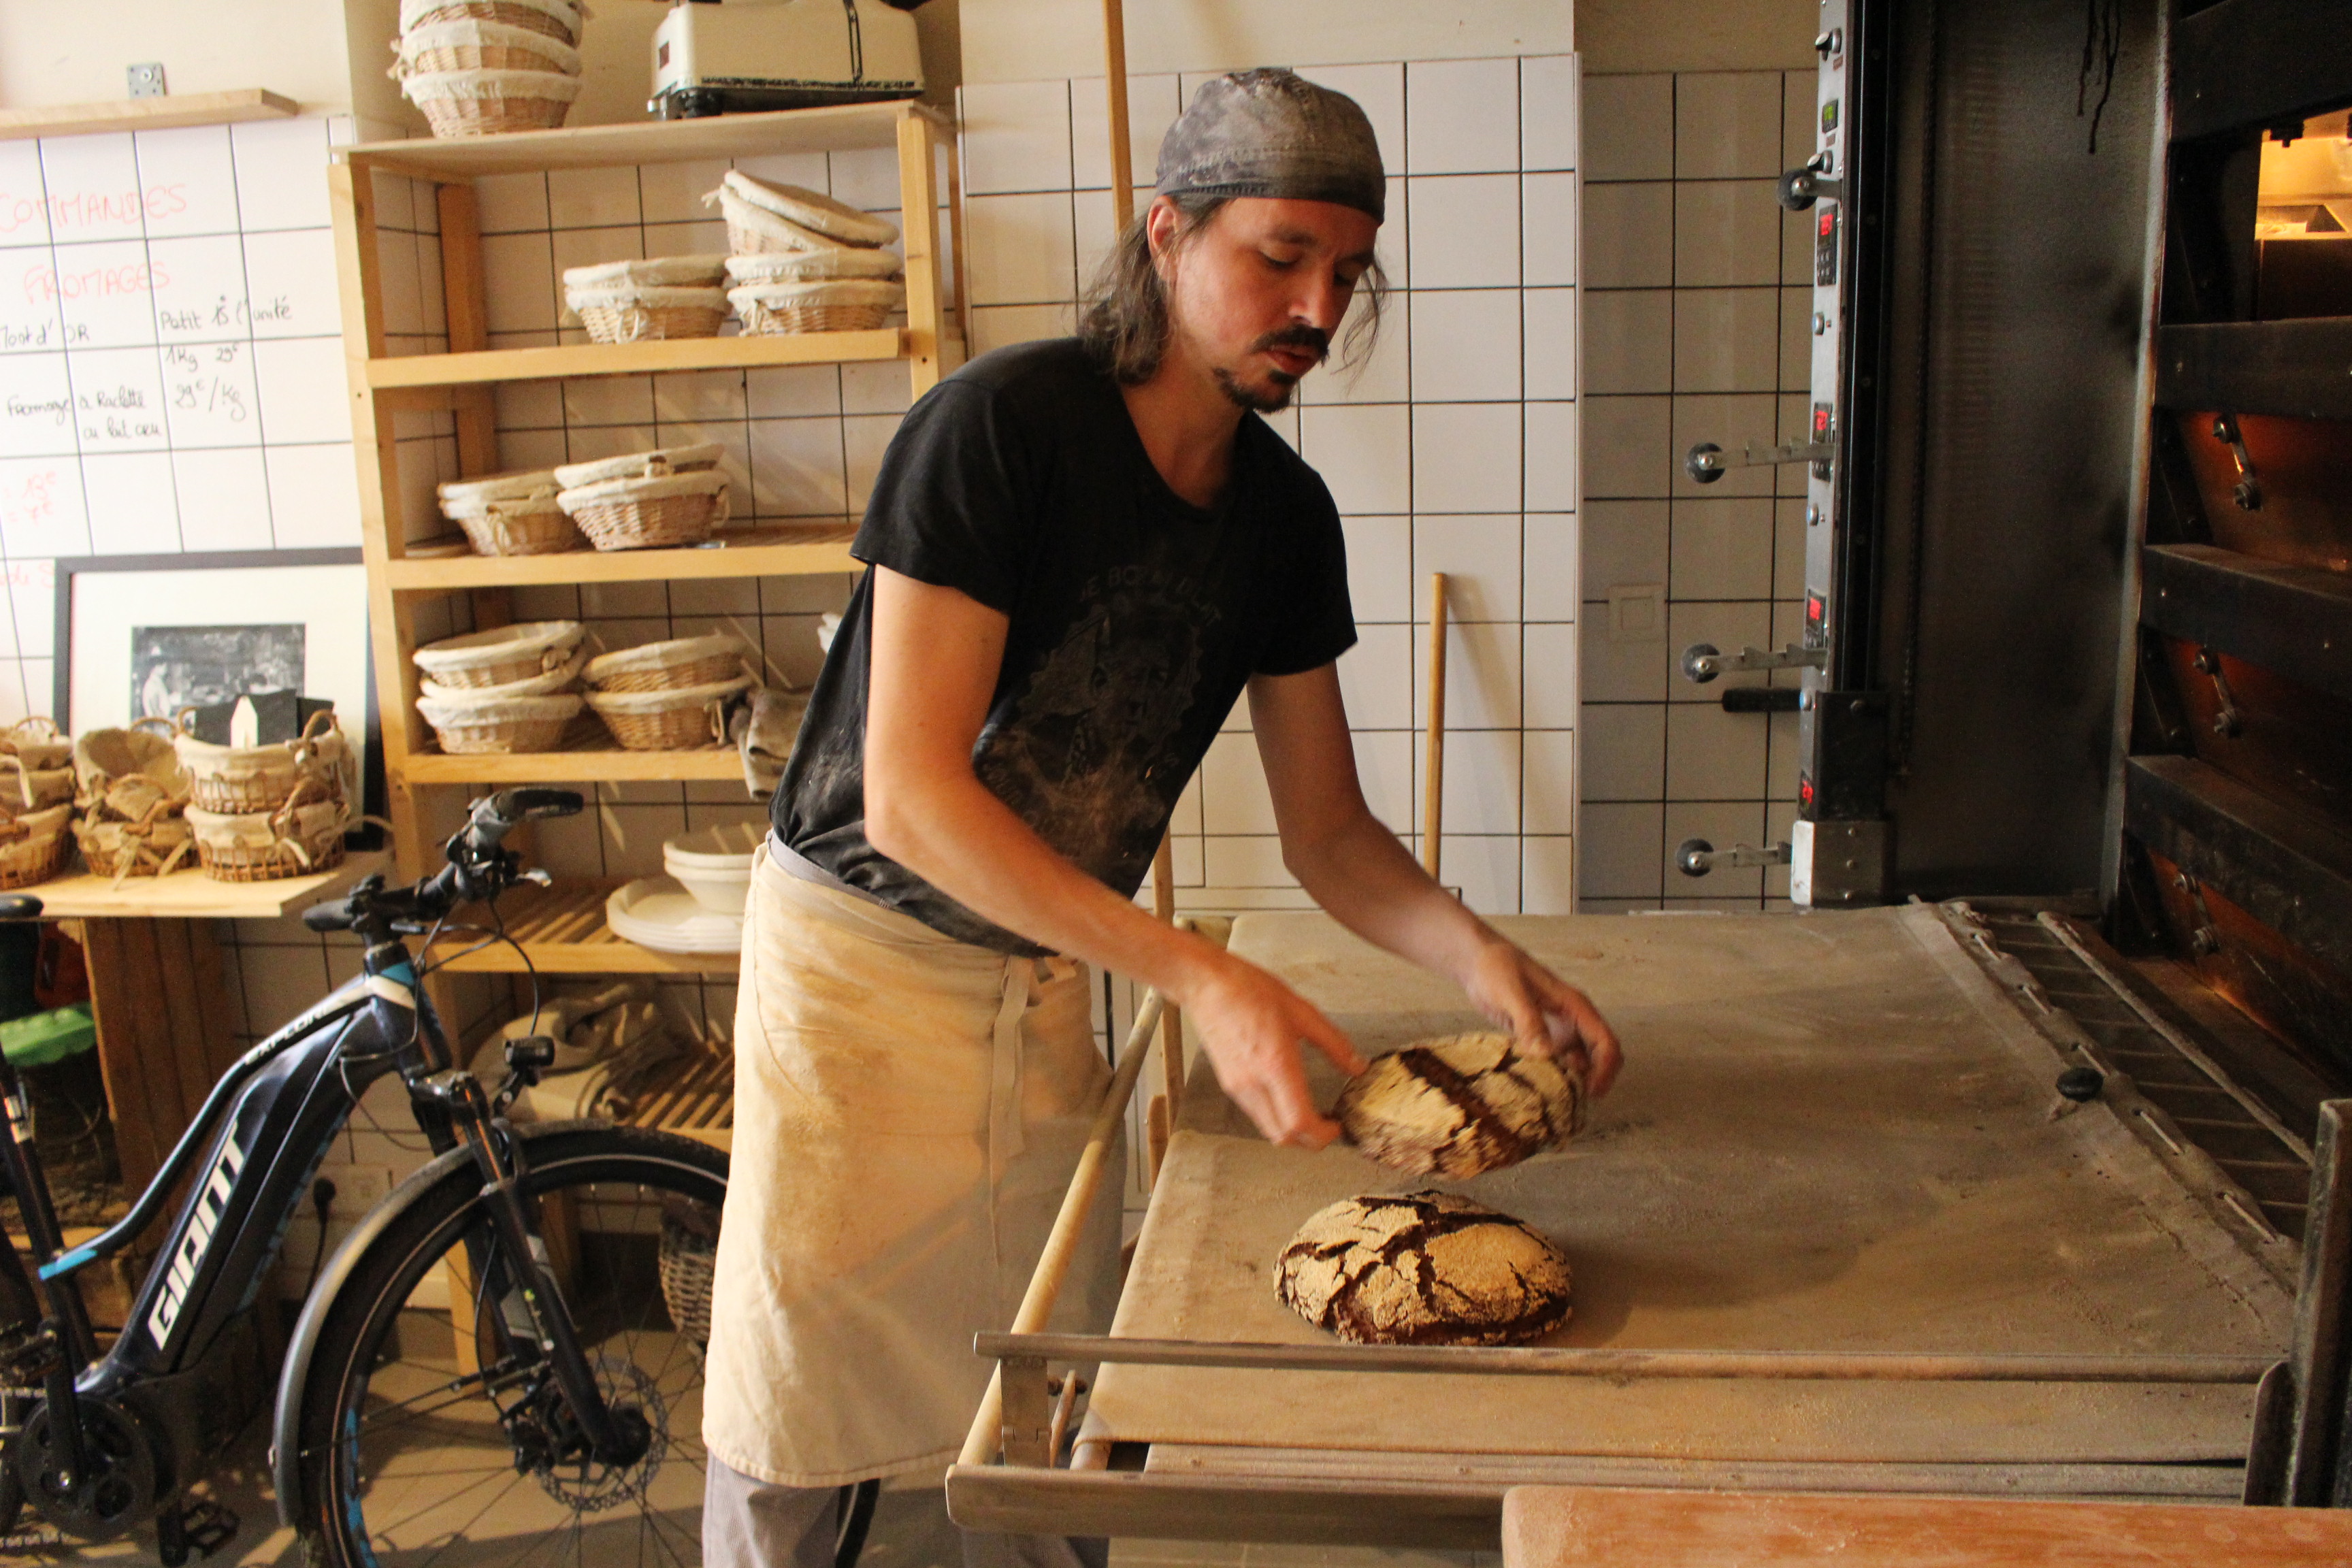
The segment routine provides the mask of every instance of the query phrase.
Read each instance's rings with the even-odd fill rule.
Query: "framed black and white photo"
[[[369,645],[366,580],[359,549],[72,558],[57,562],[55,715],[69,733],[128,725],[143,717],[169,719],[189,705],[209,707],[251,692],[289,690],[332,702],[341,729],[356,751],[372,812],[380,811],[381,769],[375,755],[378,733]]]

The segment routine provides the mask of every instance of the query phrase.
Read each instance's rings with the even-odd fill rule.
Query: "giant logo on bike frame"
[[[159,1351],[165,1348],[168,1335],[187,1298],[191,1285],[221,1222],[229,1194],[246,1157],[232,1131],[226,1136],[222,1151],[197,1194],[193,1214],[173,1253],[159,1300],[149,1320],[150,1330]]]

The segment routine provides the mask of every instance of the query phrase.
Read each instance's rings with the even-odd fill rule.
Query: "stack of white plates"
[[[677,879],[666,876],[635,879],[616,889],[606,900],[606,923],[615,935],[654,951],[674,953],[740,952],[742,944],[742,916],[716,910],[695,899]]]

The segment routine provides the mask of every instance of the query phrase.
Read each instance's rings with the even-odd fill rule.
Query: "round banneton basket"
[[[894,251],[835,246],[814,250],[773,251],[728,257],[724,273],[730,288],[781,283],[856,279],[884,281],[898,279],[903,270],[903,261]]]
[[[73,840],[68,830],[74,808],[68,803],[0,823],[0,889],[15,889],[38,883],[57,875],[63,867]]]
[[[183,814],[160,816],[146,824],[76,818],[72,829],[90,873],[121,882],[135,876],[159,876],[176,868],[194,855],[193,834]]]
[[[825,242],[851,247],[879,247],[897,238],[899,231],[892,224],[817,192],[802,187],[762,181],[732,169],[724,175],[719,189],[703,196],[707,207],[716,196],[724,211],[730,196],[747,207],[782,218],[796,229],[820,237]],[[764,247],[731,246],[738,254]],[[729,221],[732,226],[735,214],[729,212]]]
[[[424,112],[436,137],[454,138],[561,127],[581,89],[581,79],[557,72],[536,70],[460,70],[412,75],[402,79],[402,91]]]
[[[75,775],[70,766],[46,768],[28,766],[21,757],[0,754],[0,817],[16,816],[58,805],[70,803],[75,794]]]
[[[713,469],[637,479],[616,479],[563,490],[559,497],[563,507],[598,551],[700,544],[709,540],[728,517],[727,479]]]
[[[605,289],[628,285],[665,287],[721,287],[727,276],[727,257],[714,254],[690,254],[638,259],[626,259],[565,268],[561,277],[566,289]]]
[[[444,501],[443,514],[457,523],[478,555],[506,556],[559,553],[583,549],[586,542],[551,492],[545,495],[509,500],[493,500],[472,505]]]
[[[87,732],[75,740],[76,805],[80,816],[74,830],[93,872],[121,880],[130,876],[161,874],[184,861],[189,838],[182,814],[189,799],[193,782],[168,733],[151,731],[173,728],[167,720],[142,720],[132,729],[102,729]]]
[[[26,766],[38,770],[71,766],[73,752],[72,740],[59,730],[53,720],[47,716],[31,716],[0,732],[0,753],[16,757]]]
[[[259,746],[238,748],[202,741],[186,727],[190,708],[182,710],[175,722],[174,751],[190,778],[190,805],[206,811],[227,814],[269,812],[286,803],[306,781],[316,781],[334,801],[348,801],[352,791],[354,760],[332,712],[315,712],[297,739]]]
[[[570,43],[540,29],[497,22],[468,19],[427,25],[410,30],[391,43],[398,58],[387,73],[396,80],[411,75],[475,69],[511,69],[551,71],[578,77],[583,68],[581,54]]]
[[[711,684],[662,690],[591,691],[586,700],[623,747],[629,750],[674,751],[702,749],[721,743],[726,736],[726,708],[754,684],[746,675]]]
[[[572,489],[615,479],[634,479],[714,469],[725,451],[719,443],[704,443],[657,448],[560,467],[553,471],[561,489]]]
[[[599,656],[587,663],[583,674],[590,687],[604,692],[661,691],[721,684],[751,673],[745,644],[733,635],[716,635],[657,641]]]
[[[446,638],[415,649],[412,656],[421,672],[442,686],[474,689],[508,684],[559,669],[571,663],[584,632],[580,621],[558,620],[523,623]]]
[[[905,301],[905,289],[900,283],[873,280],[842,279],[748,285],[728,290],[728,296],[748,335],[769,335],[821,331],[860,331],[881,327]]]
[[[592,289],[566,286],[566,306],[577,315],[593,342],[613,343],[717,337],[730,311],[726,291],[714,287],[672,287],[628,284],[614,288]]]
[[[576,650],[568,665],[530,678],[491,687],[467,688],[445,685],[428,679],[420,682],[422,696],[445,704],[492,701],[511,698],[555,695],[572,689],[586,659],[585,649]]]
[[[500,698],[486,701],[420,699],[416,707],[434,730],[444,752],[455,754],[490,754],[551,751],[558,747],[571,723],[582,710],[583,700],[577,693]]]
[[[528,29],[576,47],[581,37],[586,8],[573,0],[403,0],[399,15],[399,30],[404,37],[425,27],[464,22],[491,23]]]
[[[208,876],[222,881],[249,882],[286,879],[330,869],[344,858],[343,834],[352,815],[345,802],[320,797],[307,784],[276,810],[264,813],[221,814],[190,806],[186,815],[200,862]]]

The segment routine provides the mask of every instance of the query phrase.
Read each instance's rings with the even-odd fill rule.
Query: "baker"
[[[1007,347],[971,362],[917,403],[887,453],[852,553],[866,563],[815,688],[752,876],[736,1024],[735,1157],[718,1252],[707,1382],[707,1563],[829,1564],[835,1487],[944,1466],[953,1458],[988,1378],[971,1337],[1011,1322],[1108,1076],[1090,1023],[1088,964],[1123,973],[1185,1008],[1224,1089],[1271,1140],[1318,1149],[1339,1131],[1308,1096],[1302,1043],[1352,1074],[1364,1065],[1345,1035],[1273,975],[1151,918],[1133,902],[1181,792],[1244,689],[1287,865],[1317,902],[1361,936],[1449,978],[1524,1044],[1568,1058],[1597,1094],[1617,1071],[1617,1043],[1585,997],[1490,929],[1430,879],[1362,800],[1334,661],[1354,642],[1339,519],[1323,481],[1264,423],[1325,358],[1360,289],[1377,330],[1385,177],[1370,124],[1353,100],[1282,70],[1250,70],[1204,83],[1161,145],[1155,198],[1107,260],[1077,338]],[[1107,1183],[1063,1305],[1062,1326],[1103,1330],[1116,1288],[1117,1190]],[[971,1550],[1066,1561],[1065,1542],[972,1538]]]

